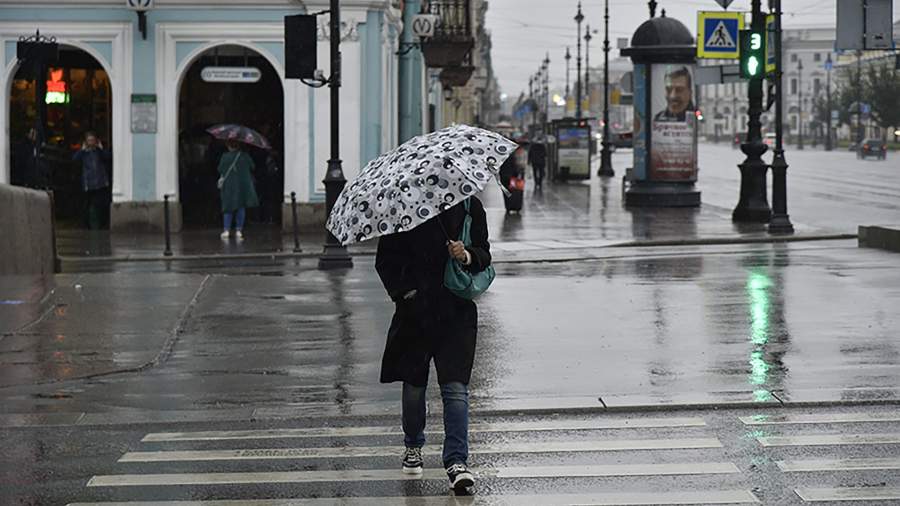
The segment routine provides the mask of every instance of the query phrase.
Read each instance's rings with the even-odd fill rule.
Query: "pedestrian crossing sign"
[[[697,57],[711,59],[738,59],[740,54],[738,41],[740,30],[744,29],[744,12],[728,12],[700,11],[698,15]]]

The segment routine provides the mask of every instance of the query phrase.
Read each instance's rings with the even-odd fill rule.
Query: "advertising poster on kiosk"
[[[657,181],[685,182],[697,180],[697,118],[695,114],[693,66],[682,64],[653,64],[651,74],[652,83],[651,112],[651,134],[649,179]]]
[[[579,179],[590,179],[590,126],[584,126],[572,125],[570,126],[559,126],[558,131],[558,164],[561,174],[564,178]]]

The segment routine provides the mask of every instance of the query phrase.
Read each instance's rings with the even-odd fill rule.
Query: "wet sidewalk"
[[[493,184],[478,196],[485,202],[492,242],[498,251],[512,252],[546,250],[583,249],[634,243],[713,243],[771,239],[764,225],[737,225],[732,223],[729,196],[720,188],[710,191],[700,208],[625,209],[622,203],[622,174],[630,162],[631,152],[622,150],[614,155],[614,165],[619,168],[617,177],[603,180],[595,178],[591,182],[547,183],[542,191],[535,191],[532,179],[528,179],[523,211],[517,214],[506,214],[500,190]],[[300,237],[302,255],[294,255],[293,236],[273,226],[255,226],[250,224],[245,231],[246,240],[240,243],[220,240],[218,229],[190,230],[172,236],[172,250],[175,257],[258,257],[267,255],[286,256],[316,256],[321,252],[325,234],[305,232]],[[85,260],[137,260],[160,259],[165,248],[165,240],[163,234],[128,234],[74,230],[64,230],[59,233],[58,246],[60,256],[70,264]],[[795,223],[797,238],[834,234],[836,230]],[[375,240],[350,247],[352,255],[374,254]]]

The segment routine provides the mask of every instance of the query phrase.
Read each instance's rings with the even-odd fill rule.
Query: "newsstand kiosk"
[[[548,155],[550,178],[555,181],[582,180],[591,179],[591,129],[589,119],[564,118],[551,122],[551,131],[555,141],[549,146]]]

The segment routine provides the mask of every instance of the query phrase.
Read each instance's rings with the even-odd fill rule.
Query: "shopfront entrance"
[[[110,78],[105,68],[90,54],[78,48],[62,45],[59,52],[59,59],[45,68],[43,75],[36,75],[32,67],[23,66],[16,71],[9,90],[9,128],[10,164],[9,181],[15,185],[52,189],[55,195],[56,213],[59,226],[78,228],[88,225],[88,198],[95,199],[101,227],[108,227],[113,169],[110,156],[105,167],[110,185],[98,194],[88,195],[83,189],[81,164],[72,160],[73,155],[79,150],[87,132],[93,132],[109,154],[115,149],[112,127],[112,98]],[[36,154],[31,138],[39,126],[39,104],[47,108],[46,121],[43,125],[45,144]],[[36,78],[45,81],[47,91],[43,97],[37,97]]]
[[[273,147],[271,151],[250,147],[244,148],[253,159],[256,167],[253,175],[260,200],[260,208],[248,211],[249,222],[280,225],[284,188],[284,92],[279,75],[266,58],[249,48],[235,45],[223,45],[209,49],[196,58],[185,73],[178,92],[178,155],[179,199],[182,205],[184,226],[195,228],[221,227],[220,202],[216,184],[218,178],[217,167],[219,159],[225,149],[224,144],[205,132],[211,126],[224,123],[240,124],[253,129],[265,136]]]

